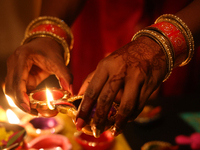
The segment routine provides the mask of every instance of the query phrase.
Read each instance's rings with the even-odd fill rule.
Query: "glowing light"
[[[54,110],[55,108],[51,103],[51,101],[55,100],[54,99],[51,93],[47,88],[46,90],[47,104],[47,105],[50,110]]]
[[[20,121],[16,114],[10,109],[9,108],[6,112],[7,118],[8,118],[8,122],[12,124],[19,124],[20,122]]]
[[[7,98],[8,104],[12,107],[17,107],[13,101],[9,96],[5,94],[6,100]]]
[[[4,93],[9,105],[12,107],[17,107],[11,98],[6,94],[5,93],[5,84],[2,84],[2,89]]]
[[[41,129],[36,129],[36,133],[39,134],[41,134]]]

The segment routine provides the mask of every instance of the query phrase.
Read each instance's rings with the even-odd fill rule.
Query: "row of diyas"
[[[11,150],[17,149],[16,150],[21,149],[25,150],[32,149],[45,149],[47,148],[65,150],[70,150],[72,146],[67,137],[60,135],[56,134],[59,133],[63,128],[63,122],[58,116],[49,118],[47,118],[35,116],[30,115],[24,112],[16,106],[12,99],[9,96],[5,95],[7,100],[10,107],[11,108],[6,110],[6,112],[2,107],[0,110],[0,129],[5,129],[5,133],[1,133],[6,136],[3,137],[1,134],[0,143],[4,143],[0,145],[0,149]],[[17,142],[13,142],[13,144],[8,146],[7,148],[7,143],[9,143],[16,132],[22,132],[20,131],[24,130],[24,134],[15,140]],[[59,140],[61,142],[55,142]],[[51,144],[47,144],[50,142],[51,140]]]
[[[0,109],[0,149],[6,150],[19,149],[26,148],[25,142],[26,130],[20,124],[19,126],[20,121],[15,114],[11,109],[8,109],[6,112],[1,106]]]
[[[52,133],[58,133],[62,130],[64,126],[62,125],[64,124],[62,120],[58,117],[53,117],[47,118],[35,116],[29,115],[29,114],[24,112],[16,106],[12,99],[7,95],[5,95],[8,102],[11,108],[6,111],[9,123],[16,124],[18,124],[22,126],[26,129],[28,135],[29,135],[32,137],[36,137],[40,135]]]
[[[57,146],[61,148],[61,147],[65,146],[65,148],[63,149],[69,150],[66,147],[70,149],[71,145],[72,146],[67,138],[67,137],[56,134],[60,132],[63,128],[63,124],[64,124],[63,120],[61,119],[57,116],[48,118],[38,117],[34,117],[25,113],[19,109],[19,108],[12,104],[13,102],[7,95],[7,100],[8,100],[12,110],[8,110],[6,111],[11,113],[7,116],[9,116],[12,118],[10,123],[16,123],[17,124],[25,128],[27,133],[26,137],[31,136],[33,140],[25,140],[29,142],[27,146],[30,150],[30,148],[39,148],[37,147],[48,148],[50,148],[45,146]],[[35,92],[32,96],[43,103],[42,105],[37,105],[37,108],[41,109],[41,108],[45,110],[45,112],[57,111],[58,110],[63,113],[74,116],[76,112],[73,110],[77,110],[76,106],[73,105],[76,103],[72,103],[76,100],[81,98],[79,97],[74,97],[70,99],[67,97],[69,100],[68,102],[64,101],[57,101],[56,104],[59,104],[59,107],[55,106],[55,102],[54,99],[60,99],[60,95],[61,96],[66,98],[66,95],[61,95],[63,94],[59,90],[53,91],[56,89],[52,88],[50,89],[52,90],[44,89]],[[109,131],[107,131],[106,134],[101,134],[103,135],[99,138],[100,144],[97,139],[92,136],[83,136],[84,134],[85,133],[79,134],[75,134],[75,140],[80,144],[87,147],[94,148],[101,148],[106,146],[110,146],[114,138],[111,136]],[[60,143],[53,143],[56,145],[51,145],[44,143],[47,142],[51,141],[55,138],[60,138],[60,141],[64,140],[68,140],[64,145]],[[86,139],[82,139],[82,137],[86,137],[88,138]],[[20,119],[16,119],[18,115]],[[84,141],[80,143],[80,139]],[[69,114],[70,110],[72,114]],[[16,122],[13,122],[13,120],[16,120]],[[94,141],[90,140],[94,139]],[[57,110],[54,109],[56,108]],[[13,110],[14,112],[11,111]],[[101,139],[103,138],[104,140]],[[56,141],[58,140],[53,140]]]
[[[5,150],[27,150],[32,149],[36,150],[41,149],[41,150],[48,149],[52,149],[67,150],[71,150],[72,146],[70,142],[67,137],[60,135],[54,133],[58,132],[62,129],[59,124],[61,123],[57,121],[57,119],[52,118],[32,117],[29,115],[25,115],[20,121],[18,118],[12,110],[9,109],[6,111],[7,118],[3,120],[0,123],[0,139],[1,147],[0,149]],[[22,131],[24,131],[22,135],[18,136],[17,136],[16,140],[11,143],[13,144],[6,144],[9,143],[12,139],[13,135],[17,134]],[[2,112],[6,112],[1,108],[1,118],[2,116]],[[23,121],[24,119],[23,118],[29,118],[29,120]]]

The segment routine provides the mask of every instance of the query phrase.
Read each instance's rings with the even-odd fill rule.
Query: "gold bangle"
[[[71,43],[69,45],[71,50],[73,48],[74,38],[70,28],[64,21],[56,17],[46,16],[42,16],[40,17],[39,17],[33,20],[27,27],[25,32],[25,36],[27,36],[30,32],[32,30],[36,27],[43,24],[51,24],[56,25],[64,30],[69,37],[70,37],[71,41]]]
[[[167,21],[178,27],[179,29],[185,37],[185,39],[188,43],[187,42],[188,46],[188,54],[187,58],[178,66],[183,66],[189,63],[193,56],[194,52],[194,40],[191,32],[188,26],[178,17],[174,15],[170,14],[166,14],[162,15],[158,18],[157,19],[155,22],[155,23],[163,21]]]
[[[159,28],[153,27],[150,26],[150,27],[145,28],[148,30],[152,30],[159,33],[164,36],[165,40],[166,39],[168,40],[166,41],[168,44],[170,48],[173,60],[175,59],[175,54],[173,45],[167,35],[161,30]]]
[[[44,31],[39,31],[31,33],[30,33],[26,36],[25,37],[21,43],[21,45],[22,45],[29,42],[33,39],[39,37],[47,37],[55,40],[63,47],[64,51],[64,55],[65,65],[67,66],[69,64],[70,58],[70,52],[67,42],[62,38],[53,33]]]
[[[171,47],[170,47],[168,42],[166,38],[165,40],[165,37],[157,32],[156,31],[144,29],[145,30],[141,30],[135,34],[132,38],[132,40],[134,40],[141,36],[147,36],[149,37],[159,44],[163,51],[166,57],[166,61],[168,70],[168,72],[165,77],[163,81],[164,82],[168,79],[172,72],[174,64],[173,57],[173,53],[171,51]]]
[[[186,32],[181,25],[180,25],[175,21],[171,19],[166,18],[164,19],[163,20],[162,18],[158,21],[161,22],[165,21],[170,23],[174,25],[174,26],[180,30],[184,37],[187,45],[187,48],[190,48],[191,46],[190,42],[189,37],[188,37]],[[189,61],[187,59],[187,58],[191,58],[193,57],[187,57],[183,62],[182,61],[180,65],[179,63],[179,66],[183,66],[183,64],[186,65]],[[188,53],[188,56],[191,54],[192,53]],[[187,63],[184,62],[186,62],[187,60]]]

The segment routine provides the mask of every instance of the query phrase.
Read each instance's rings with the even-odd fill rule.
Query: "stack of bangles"
[[[152,39],[160,45],[166,57],[166,60],[168,71],[163,82],[167,80],[172,72],[173,68],[179,65],[179,66],[183,66],[189,63],[190,59],[191,60],[194,53],[194,42],[192,34],[189,28],[188,27],[181,19],[174,15],[170,14],[166,14],[162,15],[158,18],[157,19],[154,24],[138,32],[133,36],[132,40],[134,40],[141,36],[146,36]]]
[[[40,37],[46,37],[54,39],[56,41],[63,47],[64,51],[64,56],[65,64],[68,65],[70,60],[70,51],[73,47],[73,35],[71,31],[69,26],[63,21],[58,18],[54,17],[47,16],[43,16],[38,18],[37,18],[30,23],[27,28],[25,32],[25,36],[21,44],[22,45],[29,42],[33,39]]]

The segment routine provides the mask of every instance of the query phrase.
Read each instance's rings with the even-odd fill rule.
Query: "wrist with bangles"
[[[183,66],[189,63],[194,53],[194,42],[192,34],[189,28],[188,27],[181,19],[174,15],[170,14],[165,14],[158,17],[158,18],[153,25],[150,26],[138,32],[133,36],[132,40],[134,40],[141,36],[145,36],[149,37],[159,44],[159,45],[162,49],[166,57],[166,62],[168,71],[163,81],[163,82],[167,80],[172,72],[173,68],[177,66]]]
[[[70,51],[73,47],[73,35],[70,28],[64,21],[59,19],[59,18],[47,16],[43,16],[35,19],[28,25],[25,32],[25,36],[21,44],[22,45],[29,42],[33,39],[40,37],[47,37],[53,39],[57,42],[63,47],[64,51],[64,56],[65,64],[68,65],[70,60]]]

